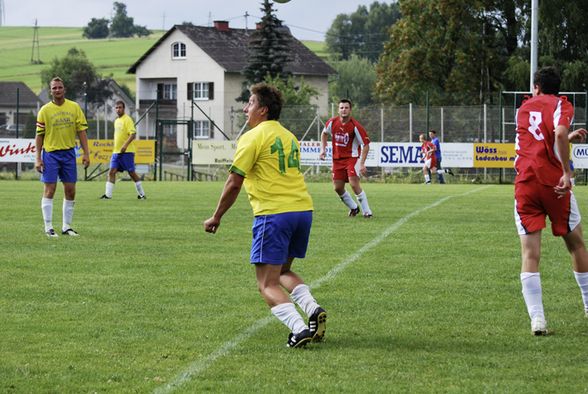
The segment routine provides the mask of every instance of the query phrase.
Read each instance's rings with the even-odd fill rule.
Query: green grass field
[[[364,184],[374,211],[374,219],[350,218],[327,182],[308,185],[316,205],[308,257],[294,265],[330,315],[325,342],[302,349],[286,349],[287,328],[273,318],[256,290],[253,268],[248,264],[251,212],[245,194],[241,195],[215,235],[203,233],[201,222],[213,212],[223,183],[145,182],[148,201],[137,201],[131,182],[117,182],[113,201],[98,200],[104,186],[102,182],[79,182],[74,227],[82,237],[49,239],[44,236],[40,209],[41,183],[29,181],[1,181],[0,190],[2,234],[0,265],[0,392],[17,393],[146,392],[320,392],[339,393],[400,392],[586,392],[588,385],[584,379],[587,362],[588,321],[583,315],[580,295],[563,242],[546,232],[544,238],[542,278],[547,319],[554,335],[533,338],[520,290],[519,275],[519,243],[512,217],[512,186]],[[588,207],[588,188],[578,186],[576,194],[580,207]],[[55,204],[54,225],[61,223],[61,203]],[[61,186],[55,200],[63,197]]]

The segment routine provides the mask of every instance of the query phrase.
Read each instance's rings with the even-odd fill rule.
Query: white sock
[[[438,169],[437,172],[439,174],[444,174],[448,172],[444,169]]]
[[[357,209],[358,206],[351,196],[346,190],[343,195],[339,196],[344,204],[350,209]]]
[[[275,316],[290,329],[292,333],[297,334],[301,332],[307,328],[307,327],[303,319],[296,309],[294,303],[284,303],[275,306],[271,308],[271,313]]]
[[[291,297],[296,304],[309,316],[319,307],[319,305],[311,294],[310,289],[306,284],[300,284],[294,288],[291,294]]]
[[[579,287],[580,287],[585,312],[588,313],[588,272],[578,273],[580,272],[574,272],[575,277]]]
[[[542,292],[540,276],[538,272],[534,273],[530,272],[522,272],[520,275],[523,296],[526,304],[529,316],[532,319],[537,316],[544,317],[544,312],[542,300]]]
[[[74,200],[65,200],[64,198],[63,203],[63,210],[62,214],[63,220],[62,231],[64,231],[71,228],[71,224],[73,219],[74,208],[75,202]]]
[[[430,182],[430,175],[426,174],[424,176],[426,182]]]
[[[48,230],[53,228],[52,221],[53,199],[45,198],[43,196],[41,203],[42,213],[45,227],[45,231],[49,231]]]
[[[141,181],[137,181],[135,184],[136,190],[139,196],[143,196],[144,194],[144,190],[143,190]]]
[[[366,195],[365,191],[361,190],[363,191],[360,194],[356,195],[357,199],[361,206],[362,211],[364,215],[371,215],[372,213],[368,203],[367,195]]]
[[[110,198],[112,198],[113,191],[115,184],[107,180],[105,190],[105,195]]]

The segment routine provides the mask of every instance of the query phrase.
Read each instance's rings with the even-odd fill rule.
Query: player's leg
[[[445,181],[443,175],[446,171],[441,167],[440,159],[437,158],[436,161],[436,171],[438,180],[440,184],[445,184]]]
[[[145,199],[146,197],[142,184],[141,180],[137,173],[133,170],[128,172],[131,178],[134,182],[137,193],[139,199]]]
[[[581,225],[578,225],[574,230],[563,237],[568,250],[572,258],[572,263],[575,277],[581,292],[584,307],[584,311],[587,317],[588,315],[588,253],[586,249],[583,237],[583,233]]]
[[[44,166],[42,175],[41,176],[41,180],[44,184],[43,196],[41,202],[42,214],[44,222],[45,232],[48,237],[58,237],[54,230],[52,222],[53,200],[56,189],[56,183],[57,185],[59,164],[55,159],[55,155],[50,152],[43,151],[42,152],[42,158]]]
[[[429,170],[430,158],[429,160],[425,160],[425,163],[423,167],[423,173],[425,181],[425,184],[430,184],[431,182],[431,180]]]
[[[283,264],[287,264],[290,238],[284,228],[289,224],[283,220],[284,215],[265,215],[255,217],[253,227],[253,237],[250,261],[255,265],[257,285],[260,293],[273,314],[277,318],[291,330],[288,340],[287,345],[291,347],[302,347],[313,338],[302,317],[282,287],[281,280]]]
[[[113,194],[114,189],[116,180],[116,175],[118,171],[119,154],[114,153],[111,158],[110,167],[109,171],[105,185],[105,193],[99,199],[111,199]]]
[[[134,182],[137,193],[138,199],[146,199],[145,193],[143,189],[141,181],[139,177],[135,171],[135,153],[126,153],[122,155],[121,162],[121,166],[122,170],[127,171]]]
[[[357,204],[353,199],[350,193],[349,194],[345,188],[346,181],[342,179],[337,179],[333,178],[333,183],[334,189],[337,194],[341,200],[349,209],[349,216],[356,216],[359,212],[359,208]],[[342,178],[343,176],[340,172],[335,176],[335,172],[333,177],[338,176]]]
[[[75,236],[79,235],[73,230],[71,226],[73,219],[76,191],[77,173],[77,168],[75,150],[72,149],[61,153],[61,164],[59,172],[59,176],[63,183],[64,191],[64,197],[62,215],[62,234]]]
[[[541,248],[541,230],[528,234],[520,235],[521,247],[522,265],[520,277],[523,295],[527,309],[531,322],[532,333],[535,335],[543,335],[547,334],[545,316],[542,299],[542,292],[539,268]]]
[[[359,159],[354,159],[349,161],[347,168],[347,175],[350,185],[356,196],[356,198],[360,206],[363,213],[364,218],[372,218],[372,211],[371,211],[366,193],[362,189],[360,184]]]

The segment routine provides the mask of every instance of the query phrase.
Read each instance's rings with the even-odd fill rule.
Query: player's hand
[[[365,164],[360,164],[359,170],[361,175],[366,176],[367,174],[367,166],[366,168]]]
[[[215,234],[217,230],[220,225],[220,220],[218,220],[213,217],[211,217],[203,222],[204,230],[207,232]]]
[[[82,157],[82,162],[84,166],[84,168],[88,168],[88,167],[90,164],[90,159],[88,154],[84,154]]]
[[[325,160],[326,158],[326,153],[325,151],[321,149],[320,153],[319,154],[319,159],[321,160]]]
[[[572,142],[580,143],[585,142],[588,134],[587,130],[583,128],[582,128],[574,130],[572,133],[571,132],[568,136],[569,141]]]
[[[35,168],[39,173],[43,173],[44,168],[44,164],[42,160],[36,160],[35,164]]]
[[[561,198],[563,197],[572,189],[571,176],[569,173],[564,173],[564,174],[560,179],[558,184],[554,188],[555,193],[558,195],[557,198]]]
[[[125,153],[126,151],[126,147],[122,146],[124,147],[121,147],[120,153]]]

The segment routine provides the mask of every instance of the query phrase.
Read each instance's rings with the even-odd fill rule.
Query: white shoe
[[[548,335],[547,324],[545,318],[542,316],[537,316],[532,319],[531,324],[531,331],[533,335],[538,336]]]

